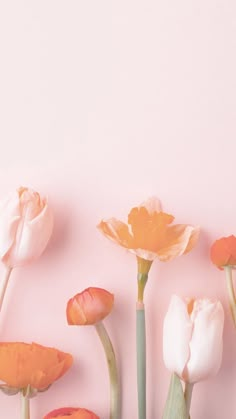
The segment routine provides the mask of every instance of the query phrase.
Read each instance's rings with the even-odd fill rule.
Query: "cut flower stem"
[[[29,397],[25,396],[24,395],[22,391],[21,393],[21,419],[30,419],[30,401]]]
[[[7,267],[5,271],[5,274],[0,283],[0,311],[1,311],[3,304],[4,299],[7,287],[12,270],[12,268]]]
[[[105,353],[109,372],[110,382],[110,414],[109,419],[120,419],[120,399],[118,377],[118,372],[117,368],[115,355],[113,347],[110,339],[108,334],[102,321],[100,321],[94,325],[103,346]]]
[[[143,302],[137,302],[136,309],[136,339],[137,361],[137,379],[138,401],[138,419],[146,419],[146,341],[145,318],[145,308]]]
[[[143,259],[137,256],[138,271],[137,280],[138,289],[138,293],[136,307],[136,343],[137,365],[137,380],[138,402],[138,419],[146,419],[146,331],[145,318],[144,293],[145,289],[148,279],[148,274],[152,264],[152,261]]]
[[[194,384],[189,384],[191,383],[186,382],[185,387],[184,398],[185,396],[186,407],[187,413],[189,416],[190,418],[190,408],[192,396],[192,393]]]
[[[228,265],[224,267],[225,272],[226,276],[226,280],[227,288],[229,303],[233,320],[234,321],[234,325],[236,328],[236,298],[233,284],[232,273],[232,267]]]

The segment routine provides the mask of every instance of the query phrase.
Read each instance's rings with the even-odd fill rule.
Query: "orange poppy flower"
[[[11,342],[9,343],[0,343],[0,380],[7,384],[7,386],[22,389],[29,387],[38,390],[44,390],[63,375],[65,374],[72,364],[73,360],[72,356],[70,354],[62,352],[54,348],[45,347],[35,343],[29,344],[25,343]]]
[[[92,412],[86,409],[82,408],[73,408],[67,407],[69,408],[61,408],[53,411],[48,414],[43,418],[46,419],[55,419],[53,418],[60,419],[68,419],[66,418],[73,419],[99,419],[99,417]]]
[[[94,287],[90,287],[81,292],[77,294],[72,298],[68,301],[66,313],[67,315],[67,320],[69,325],[92,325],[102,320],[109,314],[113,307],[114,299],[114,295],[103,289]]]
[[[107,237],[130,251],[140,258],[146,260],[153,261],[156,257],[163,261],[168,261],[179,255],[185,254],[192,250],[197,241],[199,234],[199,228],[183,224],[170,225],[174,219],[172,215],[162,212],[159,201],[155,198],[151,198],[138,207],[132,208],[128,216],[128,225],[114,218],[106,220],[102,220],[98,226],[99,230]]]
[[[210,256],[213,263],[214,264],[221,269],[222,269],[223,266],[235,266],[236,264],[236,237],[233,235],[230,236],[221,238],[215,241],[211,247]]]

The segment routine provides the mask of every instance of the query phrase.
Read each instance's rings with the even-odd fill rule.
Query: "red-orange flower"
[[[48,414],[43,418],[46,419],[55,419],[53,418],[60,419],[68,419],[66,418],[73,419],[99,419],[99,417],[92,412],[86,409],[82,408],[73,408],[67,407],[69,408],[61,408],[53,411]]]
[[[211,247],[210,256],[213,263],[220,268],[227,265],[231,266],[235,266],[236,264],[236,237],[233,235],[230,236],[221,238],[215,241]]]
[[[162,261],[167,261],[172,259],[177,256],[188,253],[195,245],[199,235],[199,228],[183,224],[169,225],[175,220],[173,216],[161,211],[160,204],[156,198],[151,198],[138,207],[132,208],[128,216],[128,225],[114,218],[106,220],[102,220],[98,226],[100,230],[104,235],[143,259],[152,261],[157,257]]]
[[[0,380],[7,384],[7,386],[22,389],[29,386],[34,389],[39,390],[44,390],[55,381],[65,374],[72,364],[73,360],[72,356],[70,354],[62,352],[54,348],[45,347],[35,343],[30,344],[19,342],[12,342],[8,343],[0,343]]]
[[[103,289],[94,287],[86,288],[83,292],[77,294],[72,298],[68,301],[66,313],[67,315],[67,320],[69,325],[92,325],[102,320],[109,314],[112,309],[114,301],[114,295]]]

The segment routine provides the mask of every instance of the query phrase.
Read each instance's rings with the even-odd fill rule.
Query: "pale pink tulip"
[[[52,212],[48,205],[46,198],[42,198],[38,193],[25,187],[21,187],[6,199],[0,203],[0,258],[7,267],[12,268],[18,266],[22,266],[31,262],[39,257],[46,247],[52,233],[53,225],[53,219]]]
[[[164,322],[163,335],[163,346],[164,362],[166,366],[171,372],[175,372],[180,378],[189,383],[194,383],[208,378],[218,373],[221,364],[223,343],[222,338],[224,319],[224,313],[222,305],[219,301],[213,302],[206,299],[185,301],[174,295],[171,300]]]

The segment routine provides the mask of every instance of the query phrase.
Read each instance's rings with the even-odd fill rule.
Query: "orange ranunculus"
[[[73,408],[67,407],[69,408],[62,408],[52,411],[43,418],[46,419],[68,419],[66,418],[73,419],[99,419],[99,417],[92,412],[86,409],[82,408]]]
[[[218,267],[222,269],[222,267],[229,265],[230,266],[235,266],[236,264],[236,237],[233,235],[230,236],[221,238],[215,241],[212,246],[210,254],[212,262]]]
[[[90,287],[79,293],[72,298],[68,301],[66,313],[67,315],[67,320],[69,325],[92,325],[102,320],[109,314],[112,309],[114,301],[114,295],[103,289],[94,287]]]
[[[72,356],[70,354],[62,352],[54,348],[45,347],[35,343],[30,344],[19,342],[10,342],[8,343],[0,343],[0,380],[4,382],[7,386],[17,388],[23,389],[29,386],[34,389],[39,390],[44,390],[55,381],[65,374],[72,364],[73,360]]]
[[[0,201],[0,258],[6,266],[13,268],[17,266],[22,266],[31,262],[38,258],[44,251],[52,234],[53,224],[53,217],[51,209],[48,205],[47,199],[40,196],[39,193],[25,187],[21,187],[5,199]]]
[[[132,208],[128,216],[128,225],[114,218],[109,219],[105,221],[101,221],[98,227],[103,234],[109,238],[138,256],[143,259],[152,261],[157,257],[162,261],[168,261],[175,257],[189,252],[195,245],[199,235],[199,228],[183,224],[169,225],[175,220],[173,216],[161,211],[159,200],[155,198],[151,198],[138,207]]]

